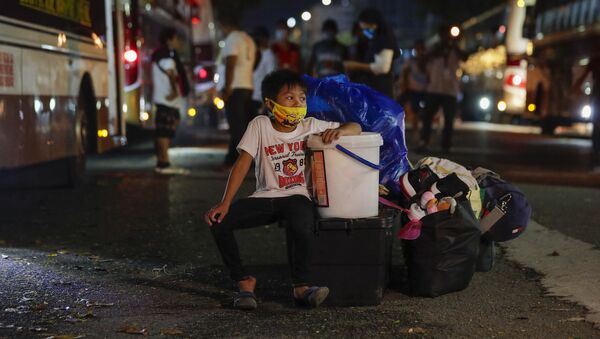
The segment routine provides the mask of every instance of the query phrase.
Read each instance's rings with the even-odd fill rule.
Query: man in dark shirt
[[[317,77],[322,77],[335,75],[344,73],[343,61],[348,58],[348,52],[347,47],[337,41],[338,28],[336,22],[332,19],[328,19],[323,22],[322,29],[323,39],[317,42],[313,47],[308,66],[308,73]]]

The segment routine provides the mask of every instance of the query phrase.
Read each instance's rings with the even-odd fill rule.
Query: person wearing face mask
[[[348,48],[336,40],[336,36],[338,32],[337,22],[332,19],[328,19],[323,22],[322,29],[323,39],[316,43],[313,47],[307,68],[309,73],[313,76],[320,77],[330,76],[344,73],[343,62],[344,60],[348,59]]]
[[[368,86],[390,97],[393,97],[393,81],[392,66],[393,60],[397,58],[399,53],[395,37],[391,29],[384,21],[381,12],[374,8],[367,8],[360,13],[358,20],[362,35],[368,40],[367,52],[364,56],[364,59],[356,61],[348,60],[344,62],[344,66],[347,72],[363,73],[355,78],[360,79]]]
[[[289,29],[284,19],[277,22],[277,28],[274,35],[276,41],[272,44],[271,49],[276,57],[279,69],[288,69],[296,72],[300,72],[300,49],[298,45],[289,41]]]
[[[306,87],[300,75],[288,70],[278,70],[266,76],[261,85],[264,104],[272,114],[259,116],[252,120],[237,148],[239,156],[231,171],[222,200],[205,214],[205,220],[210,228],[223,260],[230,272],[230,277],[238,284],[239,292],[234,299],[234,308],[253,311],[257,306],[255,293],[256,279],[243,267],[233,230],[262,226],[284,219],[288,234],[293,288],[292,295],[298,305],[317,307],[325,300],[329,292],[327,287],[311,286],[309,258],[313,251],[315,210],[307,188],[304,171],[307,159],[306,141],[310,134],[322,133],[323,143],[330,143],[344,135],[357,135],[361,133],[360,125],[352,122],[343,124],[304,117],[307,111],[306,98]],[[232,202],[254,160],[255,165],[256,191],[249,197]]]

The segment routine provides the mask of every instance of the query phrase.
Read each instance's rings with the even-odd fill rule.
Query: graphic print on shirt
[[[279,188],[287,189],[305,183],[304,171],[305,165],[305,141],[298,141],[294,142],[277,144],[264,147],[265,154],[270,161],[277,175]]]

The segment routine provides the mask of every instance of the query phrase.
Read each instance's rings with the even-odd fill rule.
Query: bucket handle
[[[352,158],[373,169],[377,170],[381,170],[382,166],[380,165],[375,164],[363,158],[346,148],[339,144],[334,145],[338,150]]]

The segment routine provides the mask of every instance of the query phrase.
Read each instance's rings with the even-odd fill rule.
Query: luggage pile
[[[461,290],[468,286],[475,271],[489,271],[493,267],[495,251],[494,243],[514,239],[524,232],[531,215],[531,208],[521,191],[492,171],[482,168],[471,171],[458,164],[446,159],[428,157],[420,160],[413,169],[401,176],[398,183],[402,192],[397,205],[381,197],[380,202],[401,210],[401,228],[397,236],[403,240],[404,255],[407,268],[411,295],[433,297]]]

